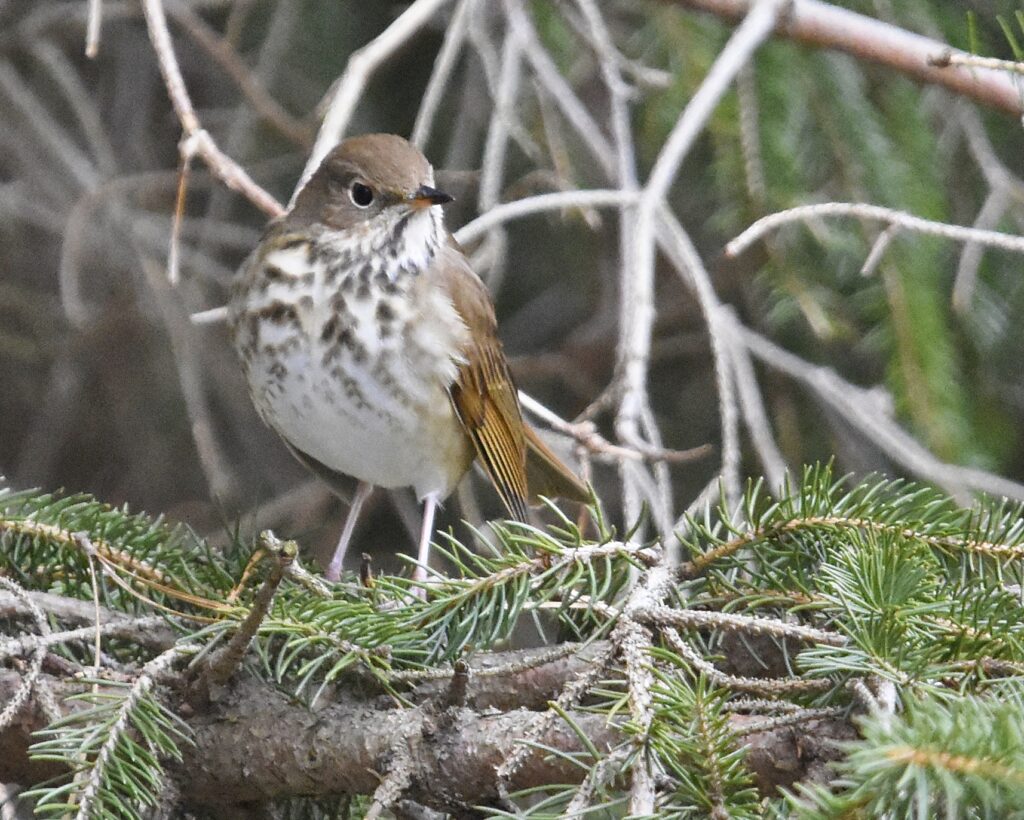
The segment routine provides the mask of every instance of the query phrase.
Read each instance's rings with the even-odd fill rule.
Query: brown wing
[[[463,353],[466,360],[450,393],[455,411],[471,439],[479,459],[509,512],[515,519],[526,520],[526,501],[540,495],[559,496],[585,502],[590,498],[587,488],[561,462],[523,421],[515,386],[499,339],[493,307],[486,287],[471,269],[461,250],[451,239],[451,245],[443,250],[435,268],[457,311],[470,330],[470,341]]]
[[[527,440],[527,474],[531,502],[542,496],[550,498],[560,497],[565,499],[588,504],[591,500],[590,490],[583,483],[544,443],[530,425],[525,425]]]
[[[511,516],[526,521],[528,490],[526,467],[527,442],[515,387],[497,334],[496,319],[487,289],[471,269],[461,250],[456,247],[454,243],[440,252],[437,263],[432,268],[470,332],[470,339],[462,353],[466,361],[460,366],[456,382],[450,390],[450,397],[456,413],[472,442],[479,460]]]

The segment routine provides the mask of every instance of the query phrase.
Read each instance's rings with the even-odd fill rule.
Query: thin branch
[[[299,146],[310,148],[313,138],[313,130],[289,112],[272,96],[246,64],[229,41],[219,36],[210,25],[185,4],[175,3],[169,7],[170,15],[211,57],[231,78],[255,112],[281,134]]]
[[[63,621],[90,623],[95,620],[95,610],[92,602],[39,591],[25,592],[32,604],[57,619]],[[0,618],[21,618],[32,614],[31,606],[21,598],[7,592],[0,591]],[[101,623],[106,623],[129,620],[124,614],[101,607]],[[165,640],[173,641],[172,633],[168,631],[162,634],[154,644],[158,649]]]
[[[787,465],[774,436],[758,383],[752,360],[746,347],[729,335],[728,343],[731,360],[731,371],[735,379],[740,412],[770,488],[777,489],[783,486],[787,469]],[[730,311],[729,307],[722,307],[722,311]]]
[[[142,0],[149,36],[152,43],[170,100],[184,132],[181,150],[201,157],[214,175],[230,188],[242,194],[257,207],[271,216],[277,216],[283,213],[283,209],[276,199],[255,182],[242,167],[221,151],[212,138],[203,128],[191,102],[174,50],[161,0]]]
[[[782,226],[793,222],[808,221],[822,217],[849,216],[865,219],[883,221],[904,230],[936,236],[963,242],[974,242],[1016,253],[1024,253],[1024,237],[998,232],[948,224],[925,219],[897,210],[869,204],[832,202],[813,205],[801,206],[775,213],[758,220],[725,246],[725,255],[732,257],[737,256],[768,233]]]
[[[676,626],[692,629],[712,629],[734,632],[742,632],[753,635],[768,635],[778,638],[789,637],[808,642],[836,646],[846,646],[850,640],[841,634],[769,618],[693,609],[676,609],[666,606],[651,606],[635,610],[633,616],[639,621],[658,626]]]
[[[736,85],[739,114],[738,118],[740,142],[743,157],[744,177],[750,199],[758,212],[763,212],[768,199],[767,187],[760,135],[760,117],[754,61],[750,60],[739,72]]]
[[[1006,72],[986,67],[953,65],[955,55],[974,56],[951,48],[946,44],[905,30],[885,22],[817,0],[791,0],[787,14],[777,23],[776,34],[810,46],[837,50],[863,60],[880,64],[924,83],[939,85],[953,92],[1018,117],[1024,112],[1018,85]],[[697,9],[730,19],[738,19],[751,10],[756,0],[662,0],[675,5]]]
[[[329,104],[311,153],[289,203],[290,208],[296,196],[328,153],[343,137],[365,87],[376,70],[398,49],[431,20],[449,0],[415,0],[391,25],[369,43],[356,51],[350,56],[344,72],[336,84]]]
[[[455,233],[455,237],[460,244],[468,244],[478,239],[495,226],[526,216],[553,210],[594,207],[620,207],[634,203],[637,198],[636,194],[614,189],[596,189],[594,190],[579,190],[541,194],[498,205],[461,228]]]
[[[80,72],[64,51],[46,39],[32,44],[32,52],[47,69],[59,87],[64,98],[90,148],[91,156],[102,175],[114,175],[118,167],[113,148],[94,95],[87,87]]]
[[[271,569],[256,595],[245,618],[234,633],[226,646],[209,659],[205,671],[208,680],[215,685],[222,685],[234,674],[269,610],[279,586],[285,574],[286,567],[291,564],[298,552],[298,545],[293,541],[281,542],[268,532],[261,536],[262,546],[272,557]]]
[[[974,54],[947,50],[931,58],[931,64],[937,67],[943,68],[951,66],[958,66],[972,68],[978,68],[1015,74],[1024,74],[1024,63],[1021,62],[981,56]]]
[[[1024,485],[981,469],[944,463],[894,421],[865,390],[844,380],[829,368],[815,365],[783,349],[728,316],[741,340],[754,357],[809,387],[823,401],[895,462],[916,476],[944,488],[961,501],[969,501],[969,491],[981,491],[993,496],[1024,500]]]
[[[735,509],[740,493],[740,472],[741,450],[739,428],[739,409],[736,399],[735,380],[733,376],[733,356],[729,355],[735,343],[729,325],[724,321],[725,313],[712,284],[711,278],[689,236],[666,206],[660,210],[657,228],[659,245],[679,273],[694,292],[707,326],[714,364],[722,437],[722,457],[719,475],[729,506]],[[747,383],[746,390],[757,386]],[[681,520],[676,522],[674,529],[680,526]],[[751,423],[758,424],[756,417]]]
[[[874,275],[886,251],[903,228],[898,225],[889,225],[880,233],[871,248],[861,268],[861,276],[866,277]]]
[[[161,649],[165,649],[174,642],[174,634],[167,626],[167,620],[162,616],[147,616],[139,618],[129,618],[121,617],[101,623],[99,627],[93,626],[29,637],[11,638],[0,640],[0,660],[13,656],[23,655],[36,650],[41,645],[47,648],[54,646],[88,641],[99,635],[105,637],[116,637],[126,639],[136,644]]]
[[[496,772],[500,792],[508,787],[536,750],[528,741],[536,738],[549,731],[559,718],[558,710],[567,710],[576,704],[599,681],[614,658],[614,646],[610,643],[607,648],[595,657],[592,666],[583,670],[567,684],[563,688],[554,702],[558,709],[550,708],[539,715],[533,716],[526,727],[520,732],[515,750],[505,756]]]
[[[442,45],[435,60],[433,69],[420,103],[410,140],[415,145],[424,151],[428,143],[437,113],[451,76],[460,58],[472,15],[478,0],[460,0],[449,24],[446,28]]]
[[[0,714],[0,731],[5,730],[11,723],[28,701],[38,681],[47,652],[46,644],[39,640],[35,646],[32,659],[28,668],[24,674],[14,695],[9,698]],[[41,638],[45,639],[51,633],[44,613],[22,587],[10,579],[0,575],[0,586],[4,587],[26,607],[32,615]]]
[[[790,696],[815,692],[828,691],[834,684],[827,679],[803,678],[753,678],[733,675],[723,672],[702,657],[690,644],[686,642],[674,627],[662,627],[660,631],[668,643],[676,653],[714,684],[737,692],[748,692],[768,697]]]
[[[962,249],[952,291],[952,302],[954,309],[962,313],[969,309],[974,295],[979,270],[984,253],[982,244],[968,241]],[[973,228],[977,230],[987,230],[997,225],[1010,205],[1013,198],[1008,185],[1000,185],[990,191],[976,217]]]
[[[93,815],[92,806],[102,785],[106,770],[122,737],[128,732],[137,707],[142,698],[146,696],[153,687],[157,679],[181,657],[198,651],[199,647],[192,643],[171,648],[144,665],[139,675],[133,683],[129,694],[125,699],[119,710],[118,718],[109,729],[109,735],[102,745],[92,766],[86,786],[82,793],[75,820],[88,820]]]
[[[654,680],[650,656],[652,645],[652,634],[632,617],[635,613],[631,612],[629,616],[623,617],[613,634],[612,640],[618,647],[625,664],[627,687],[631,715],[638,732],[635,741],[638,747],[638,756],[631,769],[630,798],[630,815],[647,816],[655,811],[655,787],[651,761],[645,752],[647,737],[653,718],[653,693]]]
[[[521,37],[525,53],[536,75],[538,82],[551,94],[551,98],[577,133],[609,179],[614,179],[615,173],[614,152],[586,107],[559,71],[554,61],[544,48],[529,17],[518,2],[507,5],[507,17],[509,26]]]
[[[689,102],[660,151],[637,206],[632,232],[633,254],[630,275],[624,277],[622,284],[622,306],[617,357],[618,376],[622,389],[615,421],[617,436],[629,445],[641,440],[640,424],[648,409],[647,379],[654,318],[654,283],[655,237],[657,218],[680,166],[720,100],[752,53],[768,37],[785,0],[762,0],[733,35],[718,56],[700,87]],[[728,392],[729,379],[726,358],[718,357],[719,388]],[[738,482],[731,465],[725,477],[731,491]],[[732,449],[723,454],[733,461]]]
[[[94,59],[98,55],[102,25],[102,0],[89,0],[85,44],[85,56],[90,59]]]
[[[638,447],[629,447],[613,444],[598,433],[595,425],[588,421],[574,423],[567,421],[524,392],[519,391],[519,400],[524,410],[535,415],[555,430],[573,438],[583,447],[598,456],[603,455],[614,461],[626,460],[677,463],[687,463],[704,457],[711,452],[711,445],[702,445],[685,450],[673,450],[652,447],[641,442]]]
[[[783,716],[745,723],[738,723],[734,727],[738,735],[743,736],[766,732],[771,732],[801,723],[810,721],[828,719],[840,717],[846,714],[848,710],[841,707],[827,707],[825,708],[797,709]]]

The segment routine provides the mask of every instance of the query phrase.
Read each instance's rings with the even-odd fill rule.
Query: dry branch
[[[951,48],[946,44],[881,21],[817,0],[791,0],[787,14],[776,26],[776,34],[810,46],[837,50],[862,60],[879,64],[921,82],[941,86],[957,94],[1018,117],[1024,112],[1018,83],[1009,74],[969,60],[973,55]],[[701,10],[732,20],[743,18],[756,4],[755,0],[661,0],[668,3]],[[961,58],[969,65],[953,65]]]
[[[409,784],[404,797],[439,810],[457,811],[499,800],[496,770],[534,725],[538,712],[512,707],[502,712],[469,706],[435,711],[430,702],[411,710],[356,699],[348,690],[338,690],[336,701],[311,710],[258,678],[244,677],[206,711],[185,718],[194,733],[195,746],[185,748],[185,760],[170,770],[179,790],[193,805],[224,812],[232,805],[293,796],[324,796],[337,793],[372,794],[378,787],[394,744],[409,734],[410,723],[431,740],[414,747],[409,762]],[[795,733],[790,727],[746,737],[753,750],[751,764],[763,791],[790,784],[823,766],[835,754],[833,740],[853,737],[852,725],[846,720],[814,721]],[[29,765],[25,755],[31,732],[48,722],[33,699],[7,731],[0,734],[0,780],[30,783],[56,773],[52,766]],[[579,782],[586,771],[560,757],[537,753],[529,755],[510,777],[510,788]],[[624,739],[604,715],[573,712],[569,715],[598,748],[606,750]],[[537,741],[568,753],[585,751],[575,732],[558,720],[546,726]],[[45,684],[59,695],[65,709],[82,707],[67,704],[66,697],[85,688],[83,684],[42,674]],[[0,700],[7,700],[23,683],[17,671],[0,670]],[[736,730],[761,718],[735,715]]]

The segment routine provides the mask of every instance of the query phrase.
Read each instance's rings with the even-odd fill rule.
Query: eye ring
[[[374,199],[374,192],[369,186],[357,181],[352,184],[349,190],[349,196],[354,205],[360,208],[366,208],[370,206]]]

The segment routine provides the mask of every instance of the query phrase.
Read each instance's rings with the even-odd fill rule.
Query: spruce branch
[[[685,628],[709,628],[727,631],[744,632],[754,635],[768,635],[779,638],[789,637],[808,642],[833,646],[845,646],[849,640],[842,635],[823,630],[768,618],[738,615],[727,613],[675,608],[664,606],[653,606],[635,613],[639,621],[659,626],[679,626]]]
[[[829,680],[820,679],[784,678],[785,679],[743,677],[725,673],[706,660],[684,640],[677,630],[671,627],[662,626],[660,632],[672,650],[715,685],[739,692],[746,692],[771,697],[826,691],[833,685]]]
[[[13,518],[0,518],[0,533],[9,533],[14,536],[20,536],[30,539],[43,539],[70,548],[83,550],[87,549],[78,533],[64,528],[29,518],[11,517]],[[130,554],[113,546],[106,540],[98,539],[90,542],[88,548],[94,551],[102,559],[116,565],[121,565],[142,576],[153,581],[162,583],[167,581],[166,577],[158,570]],[[9,501],[0,492],[0,503]]]
[[[528,791],[544,792],[535,813],[596,810],[630,803],[642,810],[746,811],[753,772],[761,784],[793,783],[781,757],[796,725],[819,772],[837,737],[850,738],[849,698],[858,692],[872,719],[900,720],[902,701],[930,691],[956,703],[962,692],[985,691],[1024,669],[1019,597],[1007,584],[1013,560],[962,544],[1017,545],[1023,537],[1015,507],[988,503],[965,511],[940,494],[914,485],[882,482],[849,485],[818,467],[774,500],[750,488],[740,517],[723,508],[680,535],[698,556],[745,537],[743,547],[718,558],[696,577],[681,579],[658,548],[624,540],[593,544],[569,523],[549,531],[519,525],[498,528],[491,555],[479,555],[453,540],[447,544],[458,574],[430,585],[428,600],[408,600],[409,580],[378,575],[371,586],[345,582],[325,588],[289,571],[265,538],[255,560],[242,545],[221,555],[183,562],[201,546],[136,517],[89,502],[76,510],[124,536],[109,543],[163,573],[179,592],[222,607],[184,640],[213,659],[251,650],[256,663],[231,667],[249,710],[264,702],[259,687],[285,683],[312,716],[335,713],[351,727],[385,741],[355,764],[380,773],[380,779],[352,781],[318,770],[326,789],[359,791],[381,812],[409,801],[452,811],[482,800],[511,813]],[[119,750],[149,739],[151,725],[160,726],[163,692],[151,687],[129,719],[121,709],[137,679],[132,675],[122,695],[100,686],[103,704],[87,700],[92,716],[54,725],[52,753],[79,774],[48,802],[78,804],[91,776],[115,782]],[[439,737],[449,739],[448,754],[478,740],[479,719],[503,715],[505,740],[491,747],[489,775],[439,797],[424,794],[425,784],[441,782],[431,750]],[[117,587],[107,592],[99,629],[106,637],[122,636],[104,648],[123,677],[128,658],[150,658],[168,646],[133,638],[143,602]],[[594,643],[549,646],[510,654],[480,651],[510,635],[528,611],[572,627]],[[89,605],[61,608],[40,596],[47,612],[71,625],[46,638],[12,638],[3,651],[30,651],[39,644],[74,653],[79,639],[94,633]],[[189,792],[198,781],[169,754],[146,764],[155,784],[169,771],[181,793],[214,803],[242,799],[242,793]],[[96,774],[101,742],[83,746],[84,728],[114,724],[132,727]],[[239,740],[209,734],[211,744],[194,759],[221,778]],[[215,732],[223,708],[237,720],[233,686],[202,707],[190,729]],[[67,543],[7,534],[16,550],[69,550]],[[311,771],[298,767],[274,797],[309,792]],[[51,523],[62,499],[24,498],[41,521]],[[9,593],[8,618],[31,618],[26,602]],[[633,567],[644,567],[638,583],[628,591],[615,581]],[[352,697],[390,694],[386,709]],[[267,557],[274,558],[267,578],[248,592]],[[91,598],[83,563],[77,593]],[[63,525],[94,538],[68,514]],[[764,671],[744,672],[742,652]],[[287,702],[275,701],[266,708],[277,718]],[[36,687],[28,699],[41,704],[45,688]],[[772,696],[769,702],[744,699],[744,693]],[[552,785],[553,762],[566,785]],[[135,529],[116,529],[121,518],[135,521]],[[836,521],[870,522],[872,526],[837,526]],[[112,604],[136,614],[118,619]],[[264,764],[247,758],[239,771]],[[297,723],[289,737],[305,737]]]

